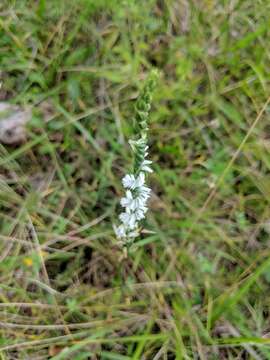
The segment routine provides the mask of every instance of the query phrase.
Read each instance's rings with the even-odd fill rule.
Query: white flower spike
[[[152,93],[154,88],[157,72],[152,72],[136,102],[135,109],[135,119],[140,130],[138,140],[130,140],[129,142],[134,153],[134,169],[133,173],[125,175],[122,180],[123,187],[126,189],[125,197],[121,198],[120,203],[124,210],[119,216],[121,223],[118,227],[114,226],[114,230],[120,244],[127,248],[131,245],[140,234],[140,229],[139,222],[144,219],[147,211],[147,201],[150,197],[151,189],[145,186],[146,173],[153,173],[153,169],[148,165],[152,164],[152,160],[147,160],[149,146],[147,144],[147,133],[148,129],[147,122],[151,105]]]

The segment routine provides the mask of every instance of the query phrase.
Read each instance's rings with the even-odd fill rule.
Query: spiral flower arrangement
[[[120,203],[123,209],[119,216],[120,225],[114,227],[115,234],[122,246],[129,247],[140,234],[141,230],[140,223],[145,217],[147,210],[148,210],[147,203],[151,193],[151,189],[146,186],[146,175],[153,171],[151,167],[152,161],[147,159],[149,146],[148,145],[148,120],[151,107],[152,95],[155,85],[157,77],[157,71],[152,71],[139,95],[135,105],[135,122],[138,135],[137,140],[130,140],[129,142],[134,155],[134,165],[132,173],[125,175],[122,180],[122,183],[125,190],[125,196],[121,198]]]

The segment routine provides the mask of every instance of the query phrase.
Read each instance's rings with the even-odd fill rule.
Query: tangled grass
[[[270,359],[269,338],[269,294],[270,271],[269,248],[269,185],[270,153],[269,130],[269,1],[167,0],[100,0],[2,0],[0,4],[0,51],[1,79],[0,100],[32,108],[32,117],[27,126],[27,140],[0,148],[0,359],[74,359],[152,359]],[[151,156],[154,171],[149,178],[152,193],[145,227],[154,233],[143,233],[136,245],[136,250],[124,260],[112,228],[123,191],[120,181],[132,160],[127,142],[133,135],[134,103],[149,72],[153,67],[158,69],[160,76],[149,121]]]

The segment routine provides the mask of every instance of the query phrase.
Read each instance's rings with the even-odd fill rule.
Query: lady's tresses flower
[[[145,178],[145,174],[141,172],[137,178],[132,174],[124,176],[123,182],[124,186],[128,189],[125,195],[120,201],[121,205],[125,208],[125,212],[123,212],[118,216],[122,223],[119,227],[115,228],[115,232],[118,238],[130,237],[130,231],[135,229],[135,233],[138,226],[137,222],[143,219],[148,209],[146,205],[147,200],[150,196],[151,189],[144,185]]]
[[[137,220],[138,221],[143,220],[141,219],[145,218],[145,213],[147,212],[148,208],[145,206],[143,206],[137,209],[136,210],[134,213]]]
[[[121,220],[123,224],[126,228],[128,230],[133,230],[136,226],[137,225],[136,220],[137,222],[136,214],[132,212],[124,212],[119,215],[119,219]]]
[[[124,187],[124,188],[128,188],[130,189],[134,188],[134,185],[136,182],[135,176],[132,174],[127,174],[127,176],[126,174],[122,180],[122,183]]]
[[[117,237],[118,238],[125,238],[126,236],[126,229],[124,225],[123,224],[119,226],[118,227],[114,225],[114,230]]]
[[[138,191],[139,193],[138,197],[142,199],[148,200],[147,199],[150,197],[151,189],[145,186],[141,186]]]
[[[120,202],[123,208],[124,207],[129,207],[127,208],[131,207],[132,204],[134,200],[132,194],[130,190],[129,190],[127,191],[126,192],[126,197],[123,197],[120,201]]]
[[[154,171],[148,166],[153,162],[149,160],[144,159],[146,160],[143,160],[141,167],[141,171],[144,171],[152,173]]]
[[[147,122],[151,105],[152,94],[157,74],[153,72],[147,81],[136,102],[135,109],[135,119],[139,132],[137,140],[130,140],[129,142],[134,153],[134,166],[133,173],[125,175],[122,181],[123,185],[126,190],[125,195],[120,201],[121,205],[124,209],[124,210],[119,216],[121,223],[118,227],[114,226],[115,233],[121,244],[128,247],[133,243],[134,239],[138,236],[140,231],[139,222],[144,218],[147,211],[147,201],[150,197],[151,189],[145,186],[145,181],[146,173],[152,172],[150,165],[153,162],[147,159],[149,147],[147,143],[147,136],[148,126]]]
[[[122,180],[122,181],[124,188],[128,188],[133,190],[140,187],[144,184],[145,180],[145,174],[141,172],[137,178],[132,174],[131,175],[127,174]]]
[[[117,238],[122,239],[127,237],[126,229],[124,225],[122,224],[118,227],[114,225],[114,230],[117,237]],[[128,237],[130,238],[134,238],[138,236],[139,234],[137,230],[136,230],[128,232]]]
[[[119,239],[135,237],[139,236],[138,235],[138,222],[144,218],[146,213],[148,209],[146,205],[147,200],[150,196],[151,189],[144,185],[145,181],[145,175],[142,171],[136,178],[133,174],[129,175],[129,174],[124,177],[122,181],[125,188],[127,188],[125,196],[120,201],[121,206],[125,208],[125,212],[123,212],[118,216],[122,223],[119,227],[115,227],[115,231],[116,235]]]
[[[133,180],[128,183],[128,187],[133,190],[134,195],[133,196],[131,190],[127,190],[126,192],[126,196],[124,197],[120,200],[120,204],[125,208],[130,211],[134,211],[143,208],[145,208],[146,202],[147,200],[150,196],[151,189],[143,185],[144,178],[145,178],[143,173],[140,173],[140,174],[137,179],[132,175],[126,175],[124,179],[128,177],[133,178],[131,179]],[[125,186],[127,182],[126,180],[125,184]]]

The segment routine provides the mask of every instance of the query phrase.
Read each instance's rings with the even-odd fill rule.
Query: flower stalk
[[[141,233],[140,222],[143,220],[148,209],[147,202],[150,196],[151,190],[150,188],[146,186],[146,175],[153,171],[150,166],[153,162],[147,159],[149,146],[148,145],[148,120],[151,107],[152,98],[152,94],[154,90],[157,77],[157,71],[152,71],[139,95],[135,105],[135,123],[136,131],[138,134],[136,140],[130,140],[129,143],[134,155],[134,162],[132,174],[126,174],[122,180],[123,187],[125,188],[125,196],[119,201],[124,210],[119,216],[121,224],[118,226],[114,226],[114,230],[119,242],[123,247],[128,248],[133,244],[135,240]]]

